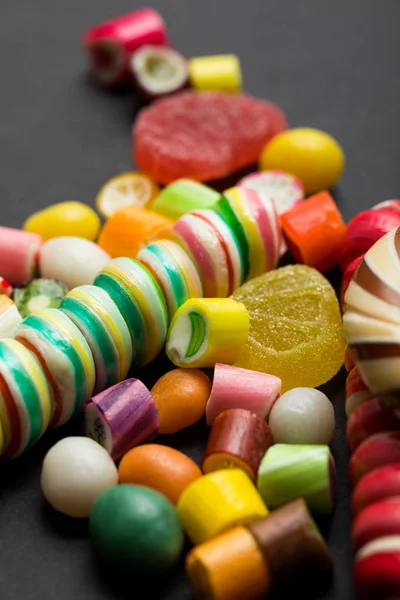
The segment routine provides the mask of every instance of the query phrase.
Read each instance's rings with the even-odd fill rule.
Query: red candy
[[[388,498],[369,505],[360,512],[354,521],[351,534],[353,547],[356,551],[369,542],[375,539],[392,535],[400,535],[400,498]]]
[[[390,432],[373,435],[360,444],[350,459],[349,468],[350,479],[354,485],[365,475],[374,469],[383,466],[400,462],[400,432]]]
[[[357,268],[364,256],[363,253],[350,262],[345,269],[343,273],[342,279],[340,299],[341,299],[341,305],[344,310],[345,307],[345,303],[344,299],[347,288],[354,275]]]
[[[392,464],[374,470],[361,478],[354,490],[352,497],[352,508],[353,514],[356,514],[369,505],[390,497],[400,496],[400,464]]]
[[[354,573],[355,584],[358,596],[360,600],[397,600],[400,596],[400,550],[393,550],[374,553],[358,559],[355,564]]]
[[[373,397],[355,408],[351,413],[348,419],[346,429],[346,438],[348,447],[351,453],[365,440],[372,435],[387,431],[392,431],[400,427],[400,421],[392,407],[382,405],[378,398]]]

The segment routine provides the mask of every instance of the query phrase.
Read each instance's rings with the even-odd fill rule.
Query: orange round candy
[[[156,490],[165,495],[175,506],[178,502],[180,496],[187,486],[197,479],[202,476],[200,468],[186,455],[170,447],[157,444],[146,444],[132,449],[123,457],[119,465],[119,482],[146,486]]]
[[[179,368],[168,372],[157,381],[151,391],[159,413],[159,433],[164,434],[171,434],[179,431],[195,423],[201,419],[205,412],[206,405],[211,391],[211,382],[205,373],[198,369],[187,369]]]

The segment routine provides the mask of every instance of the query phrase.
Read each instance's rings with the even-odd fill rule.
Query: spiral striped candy
[[[119,309],[125,320],[131,336],[132,342],[136,350],[133,363],[135,367],[143,366],[154,360],[164,346],[168,325],[168,315],[166,302],[158,284],[148,269],[139,262],[130,258],[116,258],[103,268],[95,280],[95,285],[107,292]]]
[[[233,291],[243,283],[244,277],[244,264],[241,249],[239,243],[231,229],[217,213],[209,209],[193,211],[183,216],[176,222],[172,230],[173,239],[182,246],[192,259],[197,269],[203,286],[204,296],[213,298],[229,296]]]
[[[3,457],[7,459],[12,459],[31,447],[38,441],[48,426],[51,415],[51,393],[44,373],[39,362],[33,353],[16,340],[6,339],[0,341],[0,417],[3,427],[4,442]]]
[[[94,360],[96,375],[95,394],[123,380],[126,376],[130,367],[133,352],[131,340],[127,326],[117,306],[103,289],[90,285],[84,285],[71,290],[63,299],[59,308],[73,321],[87,341],[92,352]]]
[[[91,350],[86,340],[74,323],[62,311],[55,309],[44,309],[36,311],[25,319],[16,331],[15,338],[36,355],[43,369],[52,392],[53,409],[50,427],[55,427],[65,423],[82,409],[85,401],[91,397],[95,384],[95,367]]]
[[[281,229],[278,214],[274,203],[268,196],[261,194],[255,190],[242,187],[233,187],[224,192],[223,197],[215,204],[214,209],[225,221],[234,233],[241,247],[245,268],[245,280],[251,279],[275,268],[279,260],[282,241]]]
[[[170,319],[171,319],[180,306],[190,298],[199,298],[203,296],[203,292],[201,282],[196,269],[192,261],[186,253],[179,245],[172,241],[168,240],[161,240],[153,243],[142,249],[137,256],[137,260],[144,264],[153,275],[160,287],[164,295],[166,301]]]

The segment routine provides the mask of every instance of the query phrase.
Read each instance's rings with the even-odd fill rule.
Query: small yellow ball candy
[[[36,233],[42,236],[45,241],[56,237],[67,236],[81,237],[92,241],[96,240],[101,224],[98,216],[93,209],[82,203],[75,201],[68,201],[52,205],[47,208],[37,212],[30,216],[24,223],[23,228],[26,231]]]
[[[297,177],[302,181],[307,196],[323,190],[329,190],[337,183],[344,169],[345,157],[343,150],[336,140],[329,134],[320,130],[309,128],[294,128],[283,132],[275,136],[263,149],[260,159],[260,170],[271,170],[278,169],[289,173]]]

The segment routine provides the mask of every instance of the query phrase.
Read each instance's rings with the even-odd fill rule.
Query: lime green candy
[[[201,183],[187,179],[179,179],[164,188],[159,194],[151,206],[152,209],[162,215],[175,221],[185,214],[197,209],[205,209],[209,208],[219,200],[220,194],[213,189]]]
[[[163,573],[178,560],[183,549],[184,535],[176,510],[170,501],[159,492],[143,486],[123,484],[111,488],[102,493],[95,501],[90,516],[90,532],[93,544],[99,557],[114,570],[134,576],[145,576]]]

